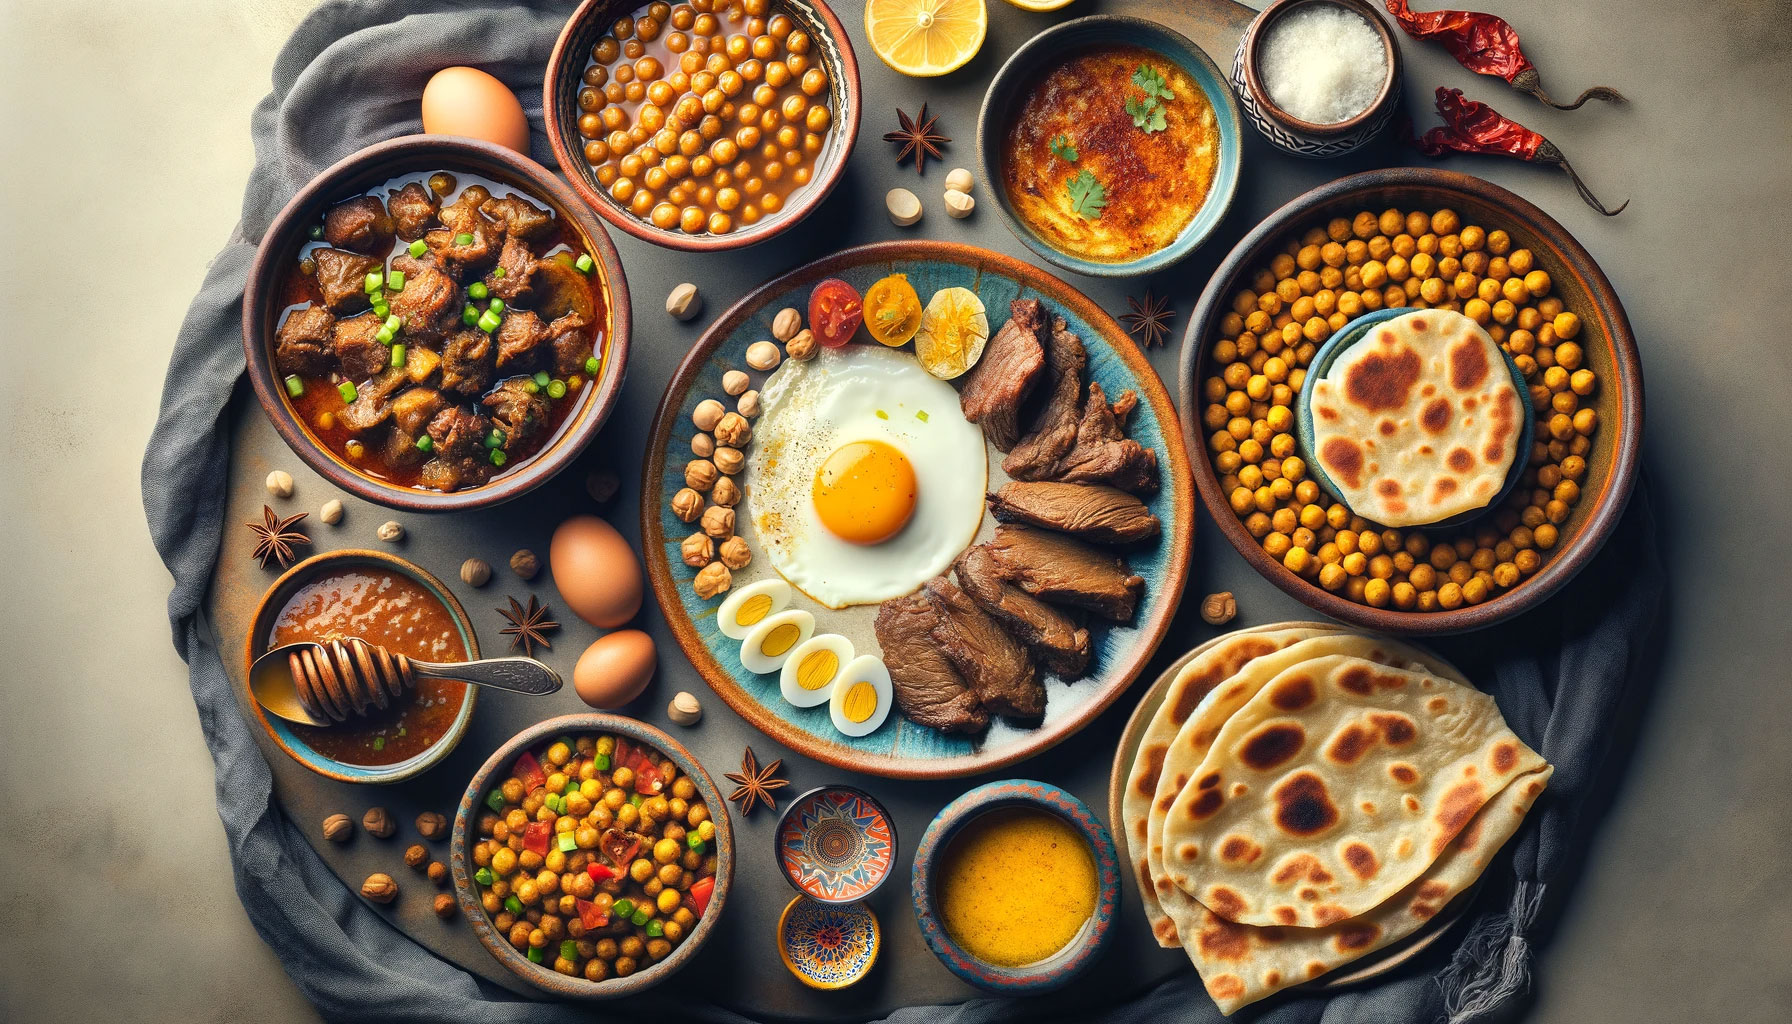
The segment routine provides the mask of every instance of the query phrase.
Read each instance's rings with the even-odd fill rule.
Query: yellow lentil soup
[[[1098,889],[1096,865],[1085,837],[1071,825],[1052,813],[1027,808],[992,810],[970,821],[951,841],[941,859],[938,910],[947,934],[970,955],[994,966],[1014,968],[1040,962],[1060,952],[1081,934],[1093,915]]]

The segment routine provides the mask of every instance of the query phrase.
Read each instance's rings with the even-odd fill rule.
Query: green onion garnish
[[[500,266],[494,269],[493,276],[500,279],[506,276],[506,269]]]
[[[384,318],[390,315],[389,305],[383,302],[377,302],[372,306],[373,311],[377,317]]]
[[[391,367],[398,368],[405,365],[406,347],[403,343],[398,343],[391,346]]]
[[[501,322],[500,315],[488,310],[478,316],[477,325],[479,329],[489,334],[496,330]]]
[[[582,253],[574,263],[575,268],[582,273],[586,274],[590,274],[594,268],[594,262],[589,254]]]
[[[372,746],[375,751],[382,751],[386,743],[385,737],[379,736],[374,738]]]
[[[484,445],[488,448],[497,448],[502,444],[503,438],[502,432],[495,428],[488,433],[484,440]]]
[[[476,307],[469,303],[464,307],[462,317],[463,323],[470,326],[477,322],[480,312]]]
[[[502,300],[494,297],[491,300],[488,308],[495,313],[503,313],[505,306]]]
[[[393,291],[401,291],[405,283],[405,275],[403,271],[399,270],[393,270],[388,272],[387,277],[387,288]]]
[[[551,379],[550,375],[545,371],[537,371],[532,378],[535,384],[539,387],[545,388],[549,383]]]
[[[525,391],[530,394],[536,394],[541,390],[540,386],[531,378],[524,381],[523,386]]]
[[[296,398],[301,397],[304,393],[304,384],[300,377],[296,375],[289,375],[284,380],[286,389],[291,397]]]
[[[928,422],[929,417],[925,410],[917,410],[916,415],[917,419],[923,422]]]
[[[379,291],[380,291],[383,278],[381,273],[377,271],[371,271],[366,274],[364,281],[364,292],[370,296]]]
[[[354,383],[347,381],[343,381],[337,388],[339,394],[345,403],[352,403],[356,401],[358,397],[358,392]]]
[[[474,281],[468,288],[468,295],[471,299],[478,300],[483,300],[488,297],[489,291],[486,285],[481,281]]]
[[[464,246],[471,245],[474,240],[474,236],[469,233],[459,233],[454,238],[454,244],[458,246]]]
[[[550,381],[547,387],[547,393],[551,399],[561,399],[566,395],[567,391],[566,385],[564,381],[557,379]]]
[[[314,224],[308,230],[308,237],[312,240],[321,240],[323,236],[323,228],[321,224]]]
[[[408,248],[410,255],[414,258],[421,258],[427,250],[425,242],[420,238],[411,242]]]
[[[599,371],[601,364],[597,357],[594,355],[588,357],[585,361],[584,368],[586,373],[591,376],[595,377]]]
[[[390,347],[394,342],[395,336],[392,330],[382,325],[376,332],[375,337],[381,344]]]
[[[432,452],[434,447],[434,440],[427,434],[423,434],[418,437],[415,443],[417,449],[426,453]]]
[[[489,454],[489,460],[492,465],[500,467],[504,465],[507,460],[506,454],[500,449],[492,449]]]
[[[403,327],[404,321],[396,315],[388,315],[384,322],[384,327],[395,334]]]

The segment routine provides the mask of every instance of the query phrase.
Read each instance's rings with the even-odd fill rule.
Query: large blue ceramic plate
[[[1126,689],[1146,663],[1170,624],[1186,580],[1193,526],[1191,473],[1172,401],[1137,347],[1107,314],[1068,284],[1036,268],[989,250],[940,241],[902,241],[853,248],[795,270],[759,288],[721,316],[698,341],[675,375],[655,417],[643,484],[642,535],[650,579],[665,616],[684,651],[719,696],[756,727],[793,750],[838,767],[894,778],[949,778],[990,770],[1039,753],[1084,726]],[[833,729],[827,706],[799,709],[781,699],[777,674],[755,675],[740,664],[738,642],[721,634],[715,615],[723,597],[702,601],[692,586],[697,571],[681,562],[680,543],[694,528],[670,513],[671,498],[683,486],[695,405],[708,397],[728,401],[720,380],[729,369],[746,370],[745,350],[752,342],[770,338],[772,317],[787,306],[806,311],[811,288],[822,279],[839,276],[861,291],[894,271],[904,273],[924,301],[937,289],[958,285],[975,291],[988,308],[992,335],[1006,321],[1011,300],[1034,297],[1067,322],[1089,351],[1087,378],[1100,383],[1112,399],[1132,388],[1142,399],[1128,425],[1129,435],[1158,454],[1162,487],[1147,503],[1164,526],[1158,542],[1125,553],[1131,570],[1146,579],[1146,591],[1131,624],[1090,623],[1095,667],[1088,677],[1069,683],[1047,675],[1048,705],[1043,723],[1028,729],[997,721],[982,738],[948,735],[910,722],[895,710],[878,730],[863,738],[848,738]],[[816,615],[816,632],[843,633],[861,654],[879,651],[871,626],[876,605],[831,611],[797,592],[791,605]],[[752,535],[750,480],[737,526],[756,554],[753,563],[735,575],[735,586],[777,576]],[[990,448],[988,488],[1002,484],[1001,454]],[[987,539],[995,525],[986,513],[977,538]],[[753,372],[753,386],[760,387],[766,375]]]

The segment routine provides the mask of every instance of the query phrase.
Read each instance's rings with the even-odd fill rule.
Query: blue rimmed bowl
[[[1316,383],[1327,375],[1340,356],[1368,336],[1371,329],[1398,317],[1424,311],[1401,307],[1378,310],[1359,317],[1329,339],[1315,353],[1295,405],[1297,440],[1307,467],[1324,491],[1341,501],[1343,492],[1327,474],[1317,456],[1311,404]],[[1500,351],[1518,396],[1522,422],[1513,460],[1500,491],[1483,506],[1417,528],[1429,530],[1452,528],[1479,518],[1500,505],[1525,475],[1535,430],[1535,409],[1529,397],[1528,384],[1512,355],[1502,347]]]
[[[480,658],[477,635],[461,604],[441,581],[410,561],[388,553],[370,550],[345,549],[317,554],[292,566],[267,590],[256,609],[245,642],[242,701],[276,746],[306,768],[335,781],[362,784],[391,784],[414,778],[447,758],[468,731],[480,687],[467,685],[458,712],[441,738],[411,758],[390,765],[363,766],[326,757],[305,742],[287,720],[268,714],[247,690],[250,665],[269,648],[274,623],[294,593],[324,573],[360,567],[401,575],[419,584],[447,609],[470,661]]]
[[[868,898],[893,874],[898,847],[896,825],[882,804],[868,793],[856,787],[837,785],[814,788],[792,800],[781,814],[774,831],[776,861],[785,879],[800,893],[822,904],[854,903]]]
[[[1048,992],[1065,985],[1099,958],[1111,940],[1121,888],[1120,862],[1113,839],[1104,824],[1084,802],[1056,786],[1034,780],[1016,779],[992,782],[973,789],[953,801],[936,816],[924,834],[913,858],[913,903],[918,926],[931,951],[951,971],[970,985],[1006,995],[1028,995]],[[945,854],[964,827],[988,812],[1017,808],[1044,811],[1070,824],[1086,840],[1096,868],[1097,896],[1091,916],[1080,933],[1059,952],[1039,962],[1019,967],[1004,967],[983,962],[962,948],[947,932],[939,909],[936,881]]]
[[[798,894],[786,907],[780,916],[777,929],[780,957],[787,969],[803,984],[818,990],[836,990],[852,986],[870,972],[881,949],[881,929],[875,913],[863,903],[841,905],[824,903]]]
[[[995,199],[1003,222],[1023,244],[1049,262],[1076,273],[1100,277],[1132,277],[1157,272],[1186,257],[1206,241],[1226,214],[1236,191],[1242,156],[1242,120],[1230,84],[1211,57],[1188,38],[1158,23],[1140,18],[1111,15],[1094,15],[1069,21],[1045,30],[1017,49],[997,72],[987,90],[979,114],[977,141],[980,172]],[[1066,253],[1047,243],[1017,216],[1002,184],[1002,138],[1029,89],[1049,67],[1070,52],[1105,44],[1137,46],[1155,52],[1178,66],[1196,81],[1214,112],[1220,141],[1220,158],[1206,200],[1193,219],[1171,244],[1137,259],[1123,262],[1098,262]]]

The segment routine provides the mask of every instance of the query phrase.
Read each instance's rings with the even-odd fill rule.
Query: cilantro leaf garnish
[[[1146,65],[1140,65],[1131,78],[1132,83],[1143,91],[1147,98],[1160,98],[1166,101],[1175,100],[1174,92],[1167,87],[1166,79],[1157,71]]]
[[[1105,189],[1090,171],[1085,169],[1069,181],[1068,190],[1073,212],[1086,219],[1098,219],[1107,202]]]
[[[1145,93],[1143,97],[1128,97],[1124,107],[1136,127],[1149,134],[1164,130],[1168,126],[1160,101],[1169,101],[1174,99],[1173,91],[1169,89],[1163,76],[1154,69],[1141,64],[1131,78],[1131,82]]]
[[[1078,152],[1064,134],[1059,134],[1049,143],[1050,151],[1060,158],[1068,162],[1076,162],[1078,158]]]

